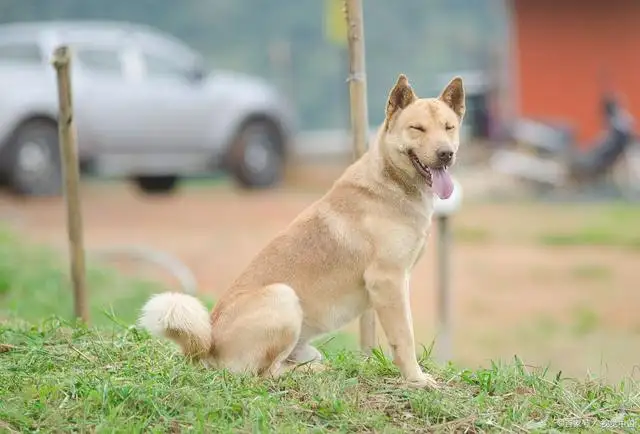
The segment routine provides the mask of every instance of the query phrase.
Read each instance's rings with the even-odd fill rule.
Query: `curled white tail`
[[[186,356],[197,357],[209,352],[211,346],[212,332],[209,314],[205,306],[196,298],[186,294],[168,292],[152,296],[143,307],[141,315],[138,321],[139,325],[145,328],[154,335],[170,339],[178,344]]]

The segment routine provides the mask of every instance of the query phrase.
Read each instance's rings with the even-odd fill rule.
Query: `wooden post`
[[[76,145],[76,132],[74,126],[72,92],[70,74],[71,58],[68,46],[59,46],[53,53],[52,65],[56,71],[59,105],[58,125],[59,133],[59,144],[64,176],[64,186],[67,211],[67,227],[70,255],[70,265],[74,296],[74,312],[76,317],[82,319],[85,323],[89,324],[89,314],[87,298],[85,271],[85,255],[83,241],[83,233],[81,207],[79,187],[79,164]]]
[[[451,224],[452,217],[457,211],[461,205],[463,196],[462,187],[454,177],[453,181],[454,187],[452,195],[447,200],[442,200],[436,197],[434,201],[434,214],[437,219],[437,286],[438,300],[437,304],[438,320],[438,338],[435,348],[437,358],[442,364],[452,359],[452,349],[451,306],[451,255],[452,235]]]
[[[347,29],[349,64],[349,75],[348,79],[350,100],[350,113],[353,141],[354,158],[358,159],[365,153],[368,145],[369,131],[366,87],[365,54],[363,18],[362,0],[345,0],[345,12],[347,23]],[[360,317],[360,345],[364,351],[369,352],[376,344],[376,319],[374,310],[368,310]]]
[[[438,300],[438,324],[439,332],[438,345],[436,345],[436,355],[441,363],[445,363],[451,359],[452,355],[450,316],[450,253],[451,239],[450,218],[447,214],[437,216],[437,256],[438,280],[437,284]]]

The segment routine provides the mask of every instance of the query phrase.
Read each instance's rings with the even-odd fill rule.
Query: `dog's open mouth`
[[[432,187],[432,174],[430,169],[425,165],[421,162],[414,152],[410,150],[408,153],[410,159],[414,167],[417,171],[420,174],[424,177],[426,182],[428,186]]]
[[[454,187],[452,179],[448,172],[448,168],[444,166],[437,168],[431,168],[422,163],[415,153],[411,149],[408,153],[410,159],[417,172],[424,178],[426,183],[440,199],[446,199],[450,197],[453,191]]]

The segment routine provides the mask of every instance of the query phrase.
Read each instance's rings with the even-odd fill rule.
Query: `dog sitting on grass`
[[[306,209],[259,253],[220,299],[211,313],[194,297],[180,293],[165,293],[154,296],[143,307],[139,323],[153,334],[174,340],[189,358],[202,360],[214,367],[231,371],[276,376],[300,363],[321,361],[321,353],[309,343],[316,337],[337,330],[358,317],[370,306],[375,310],[393,352],[394,361],[408,385],[416,387],[438,387],[434,378],[422,370],[417,361],[409,296],[409,283],[411,272],[422,254],[429,234],[434,197],[449,198],[454,188],[448,169],[455,163],[461,123],[465,112],[465,97],[462,80],[458,77],[453,79],[436,98],[417,98],[405,75],[400,75],[389,94],[384,120],[370,149],[347,169],[326,194]]]

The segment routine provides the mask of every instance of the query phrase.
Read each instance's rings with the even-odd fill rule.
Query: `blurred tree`
[[[343,127],[348,125],[345,106],[348,102],[346,79],[347,64],[342,48],[324,37],[324,21],[325,5],[323,1],[259,0],[163,0],[0,0],[0,22],[60,19],[95,19],[122,20],[147,24],[173,34],[204,54],[213,68],[226,68],[261,75],[275,80],[269,54],[274,41],[289,41],[291,49],[290,95],[294,95],[303,128]],[[404,0],[396,2],[385,0],[365,0],[366,53],[371,123],[381,122],[385,98],[398,73],[406,72],[418,93],[426,94],[435,91],[437,73],[483,67],[484,58],[492,46],[499,44],[505,23],[490,2],[473,0]]]

